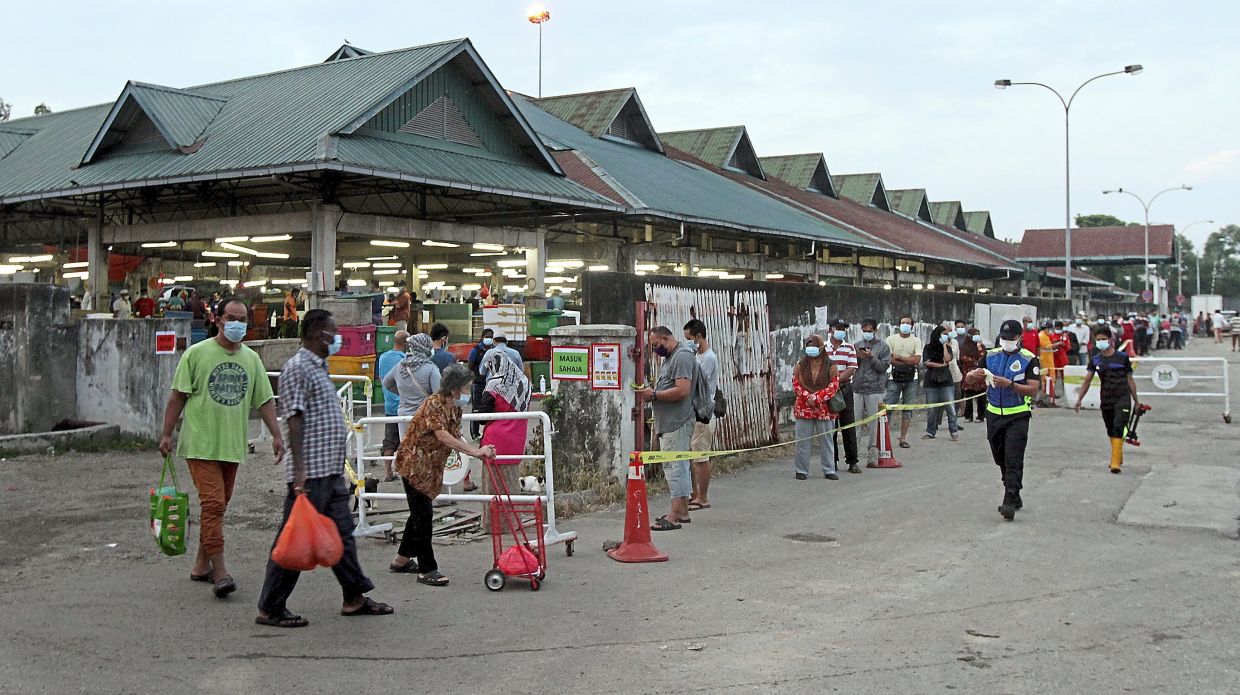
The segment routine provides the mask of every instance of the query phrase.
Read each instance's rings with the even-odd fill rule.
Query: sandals
[[[443,575],[437,570],[428,573],[419,575],[416,582],[430,586],[445,586],[449,584],[449,578]]]
[[[694,500],[691,500],[688,505],[690,511],[696,511],[704,509],[708,509],[712,506],[708,503],[704,504]]]
[[[191,581],[215,584],[212,577],[212,573],[210,571],[204,574],[198,575],[191,572],[189,575]]]
[[[255,618],[255,623],[259,625],[284,628],[296,628],[308,626],[309,621],[303,617],[292,613],[286,609],[278,615],[273,615],[266,617],[260,615]]]
[[[342,609],[340,614],[347,617],[362,616],[376,616],[389,615],[394,613],[394,608],[388,604],[377,602],[367,597],[363,597],[363,603],[359,608],[349,611]]]
[[[389,564],[388,571],[394,573],[418,573],[418,562],[416,558],[413,558],[403,565]]]
[[[213,583],[213,591],[216,597],[221,599],[236,591],[236,585],[231,576],[226,576]]]
[[[907,448],[911,448],[911,445],[906,441],[900,441],[899,443],[899,447],[907,449]]]
[[[932,440],[936,438],[936,435],[932,435],[928,433],[922,435],[921,439],[926,440]],[[903,447],[905,443],[902,442],[901,445]]]
[[[665,515],[658,518],[651,526],[651,531],[662,531],[679,530],[683,527],[681,524],[671,522]]]

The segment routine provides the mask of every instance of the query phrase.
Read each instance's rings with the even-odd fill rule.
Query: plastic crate
[[[558,327],[559,318],[562,312],[557,310],[550,310],[546,311],[532,311],[528,313],[529,336],[548,337],[552,329]]]
[[[397,328],[394,326],[377,326],[375,337],[375,350],[378,355],[393,349],[394,345],[394,338]]]
[[[524,360],[533,361],[549,362],[551,359],[552,348],[550,339],[546,337],[530,337],[525,343],[523,354]]]
[[[371,324],[356,326],[338,326],[338,332],[342,339],[342,346],[337,356],[357,357],[366,356],[372,356],[376,354],[375,326]]]
[[[550,365],[550,361],[527,361],[525,364],[532,391],[538,392],[540,384],[540,377],[545,380],[547,388],[551,387]]]
[[[338,354],[327,358],[329,374],[344,376],[365,376],[373,379],[375,375],[376,356],[342,356]]]
[[[381,381],[377,379],[373,381],[372,390],[372,403],[382,405],[385,403],[384,393]]]

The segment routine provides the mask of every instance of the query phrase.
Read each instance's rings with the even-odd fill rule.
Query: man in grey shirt
[[[695,344],[678,342],[667,326],[658,326],[651,333],[649,341],[655,354],[663,358],[663,364],[654,388],[645,388],[635,392],[639,398],[652,401],[655,434],[659,439],[659,451],[689,451],[695,421],[693,409],[694,380],[698,370]],[[661,517],[651,526],[651,530],[663,531],[680,529],[682,521],[688,520],[688,501],[693,492],[688,460],[665,462],[663,468],[671,496],[669,513]]]
[[[485,365],[488,364],[493,353],[500,353],[507,357],[519,370],[523,370],[523,361],[519,352],[508,345],[507,338],[503,335],[497,333],[494,337],[495,345],[485,353],[480,361],[478,369],[480,374],[484,377],[489,376]]]
[[[857,369],[852,379],[852,386],[854,402],[854,417],[856,421],[862,421],[877,414],[887,388],[888,372],[891,356],[889,346],[876,335],[877,323],[876,319],[868,318],[862,322],[862,340],[855,343],[857,359]],[[858,436],[867,443],[867,467],[876,467],[878,463],[878,450],[874,443],[869,422],[860,426]]]
[[[694,345],[697,363],[706,382],[708,392],[715,395],[719,385],[719,362],[716,354],[707,340],[705,323],[698,319],[692,319],[683,328],[686,340]],[[711,459],[707,458],[693,459],[691,466],[692,495],[687,505],[690,511],[710,508],[708,493],[712,469]],[[690,451],[698,452],[712,451],[716,422],[713,417],[709,423],[694,422]]]

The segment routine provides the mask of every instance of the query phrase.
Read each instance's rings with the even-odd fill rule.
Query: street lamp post
[[[1042,87],[1052,92],[1060,101],[1064,109],[1065,141],[1065,270],[1065,294],[1072,307],[1072,265],[1071,232],[1070,175],[1070,108],[1077,95],[1088,84],[1104,77],[1123,74],[1138,75],[1143,69],[1141,64],[1126,65],[1123,70],[1105,73],[1091,78],[1080,84],[1066,101],[1060,92],[1046,84],[1038,82],[1014,82],[1008,78],[994,81],[995,88],[1002,89],[1012,86],[1030,85]]]
[[[1145,289],[1151,292],[1151,300],[1153,296],[1149,266],[1149,209],[1158,197],[1168,192],[1180,190],[1191,191],[1193,187],[1186,185],[1177,186],[1157,192],[1147,203],[1138,195],[1122,188],[1111,190],[1104,190],[1103,194],[1121,193],[1134,197],[1142,206],[1144,210],[1144,235]],[[1173,244],[1175,242],[1173,233]]]
[[[1187,238],[1187,230],[1193,226],[1200,224],[1213,224],[1214,220],[1200,220],[1191,222],[1182,228],[1180,235]],[[1201,294],[1200,277],[1200,258],[1202,254],[1199,252],[1196,256],[1196,294]],[[1182,254],[1178,254],[1177,264],[1179,268],[1180,275],[1178,293],[1182,295]],[[1177,246],[1178,251],[1180,246]]]
[[[531,23],[538,25],[539,42],[538,57],[538,97],[542,98],[542,25],[550,20],[550,12],[540,6],[530,8],[527,18]]]

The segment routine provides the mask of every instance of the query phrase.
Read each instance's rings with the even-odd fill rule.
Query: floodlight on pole
[[[528,21],[538,26],[539,39],[538,40],[539,49],[538,54],[538,97],[542,98],[542,25],[548,21],[551,16],[549,11],[539,5],[530,8],[527,15]]]
[[[994,88],[1002,90],[1015,85],[1030,85],[1042,87],[1052,92],[1060,101],[1064,109],[1065,143],[1065,242],[1065,296],[1072,305],[1072,274],[1070,176],[1070,108],[1077,95],[1086,85],[1104,77],[1123,74],[1137,75],[1144,70],[1141,64],[1131,64],[1118,71],[1104,73],[1091,78],[1079,85],[1066,101],[1061,93],[1048,85],[1038,82],[1014,82],[1009,79],[999,79],[994,82]]]
[[[1191,191],[1193,186],[1183,185],[1158,191],[1148,202],[1136,194],[1121,188],[1103,191],[1104,195],[1115,193],[1125,194],[1137,199],[1143,208],[1145,217],[1144,226],[1144,252],[1145,274],[1145,289],[1151,292],[1151,300],[1153,298],[1149,265],[1149,210],[1156,199],[1165,193],[1180,190]]]

